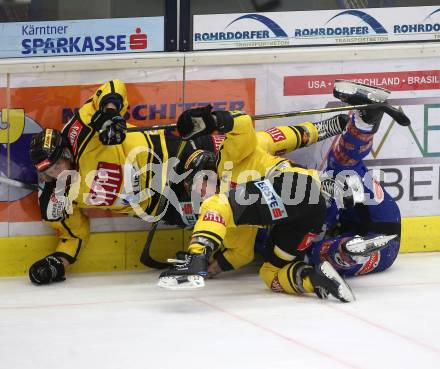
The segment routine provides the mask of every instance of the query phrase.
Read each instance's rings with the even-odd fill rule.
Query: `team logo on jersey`
[[[361,268],[356,274],[356,275],[360,275],[367,274],[371,272],[375,269],[376,269],[379,264],[381,255],[380,252],[381,251],[377,251],[370,255],[369,259],[365,262]]]
[[[68,139],[71,145],[73,153],[76,154],[77,152],[77,147],[78,139],[82,129],[82,124],[77,120],[73,123],[69,129],[68,134]]]
[[[86,204],[97,206],[111,206],[117,198],[123,179],[122,170],[120,165],[113,163],[99,162],[94,179],[91,186],[88,198],[86,200]]]
[[[275,292],[284,292],[284,290],[281,285],[277,276],[272,280],[271,286],[271,290]]]
[[[286,136],[284,134],[280,129],[276,127],[273,127],[266,130],[264,131],[270,135],[274,143],[286,140]]]
[[[272,219],[276,220],[288,217],[287,216],[287,212],[281,199],[275,191],[270,181],[266,179],[262,181],[258,181],[254,183],[256,187],[260,190],[264,199],[266,203],[269,208]]]
[[[194,212],[192,203],[190,202],[181,202],[180,204],[182,211],[182,216],[183,220],[186,225],[190,226],[195,224],[197,220],[197,218]]]
[[[225,222],[223,218],[219,213],[212,211],[207,211],[204,216],[203,219],[205,221],[211,221],[219,223],[223,225],[225,225]]]

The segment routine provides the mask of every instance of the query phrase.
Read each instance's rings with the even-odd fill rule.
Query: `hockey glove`
[[[211,112],[212,108],[211,104],[206,106],[199,108],[190,109],[183,112],[179,117],[177,123],[177,128],[181,137],[185,140],[193,139],[194,138],[212,133],[213,131],[217,130],[217,123]]]
[[[30,267],[29,272],[29,277],[32,283],[39,285],[48,284],[52,282],[57,282],[65,280],[65,270],[64,265],[60,257],[55,254],[51,254],[43,259],[36,262]]]
[[[102,128],[100,131],[99,136],[100,141],[105,145],[115,145],[120,144],[124,141],[126,136],[125,132],[126,128],[126,122],[121,116],[117,115],[103,123]]]

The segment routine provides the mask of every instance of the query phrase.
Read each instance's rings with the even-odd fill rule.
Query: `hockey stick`
[[[394,108],[385,103],[378,103],[376,104],[350,105],[327,108],[321,108],[305,110],[277,113],[264,114],[251,116],[253,120],[260,120],[284,118],[289,117],[311,115],[353,110],[370,109],[378,108],[380,107],[398,123],[403,126],[410,126],[410,119],[401,111]],[[176,123],[175,124],[159,125],[124,128],[126,132],[140,132],[163,129],[173,129],[177,127]]]
[[[38,190],[38,185],[36,184],[27,183],[12,179],[8,178],[4,176],[0,176],[0,184],[5,184],[5,185],[14,187],[26,189],[31,190],[33,191]]]
[[[150,251],[155,232],[158,226],[159,221],[154,221],[151,228],[148,233],[144,248],[140,257],[140,261],[145,265],[157,269],[163,269],[169,267],[169,264],[156,261],[150,255]],[[157,208],[156,214],[160,214],[164,211],[167,204],[168,198],[167,198],[173,178],[168,178],[164,190],[160,195]],[[178,163],[181,159],[185,148],[188,141],[182,140],[179,145],[176,156]]]
[[[320,114],[343,111],[352,110],[364,110],[382,108],[382,110],[395,120],[397,123],[403,126],[410,126],[410,119],[406,116],[404,112],[395,108],[391,106],[386,103],[377,103],[375,104],[371,104],[353,105],[325,108],[312,109],[299,111],[288,112],[282,113],[266,114],[253,116],[253,120],[260,120],[281,118],[307,115]]]

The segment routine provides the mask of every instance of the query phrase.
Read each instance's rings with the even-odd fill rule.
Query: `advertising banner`
[[[9,113],[10,128],[0,126],[0,174],[23,182],[36,183],[36,173],[31,164],[28,154],[28,148],[32,135],[47,127],[60,129],[72,116],[76,110],[92,95],[100,84],[89,84],[87,85],[78,85],[15,87],[9,90],[11,108],[7,109],[1,94],[6,94],[6,89],[0,89],[0,118],[4,119]],[[237,110],[255,111],[255,80],[248,78],[232,78],[228,79],[186,80],[184,84],[180,81],[126,82],[130,106],[126,118],[129,123],[137,125],[167,124],[174,123],[182,110],[210,104],[217,110]],[[16,231],[11,233],[26,234],[26,232],[36,232],[41,226],[36,191],[10,187],[0,183],[0,237],[8,236],[4,225],[9,222]],[[107,212],[87,210],[92,218],[109,217]],[[98,230],[102,231],[109,230],[108,221],[98,224]],[[37,222],[37,227],[21,226],[21,230],[17,225],[33,221]],[[87,75],[93,81],[93,72],[81,72]],[[129,223],[124,230],[132,230]],[[175,73],[171,70],[170,75]]]
[[[275,66],[272,71],[277,77],[270,78],[269,88],[272,92],[267,96],[275,110],[286,111],[313,108],[339,106],[343,104],[332,96],[334,79],[347,79],[378,86],[391,91],[389,102],[406,113],[411,120],[411,126],[407,127],[400,126],[385,114],[379,129],[374,138],[372,150],[365,160],[367,167],[372,170],[376,179],[382,181],[390,194],[397,200],[403,216],[427,216],[440,215],[440,70],[436,60],[400,61],[396,67],[396,62],[389,60],[374,64],[368,61],[344,63],[321,63]],[[325,169],[327,156],[334,140],[328,139],[319,144],[292,153],[291,158],[302,164],[320,169]],[[295,123],[304,120],[318,121],[331,115],[316,115],[314,116],[294,118]],[[276,84],[281,91],[279,97],[274,94]],[[280,123],[272,121],[265,124],[268,126]],[[324,69],[329,74],[321,74]]]
[[[214,49],[271,47],[313,45],[332,45],[388,42],[429,41],[440,40],[440,6],[426,6],[424,7],[405,7],[331,10],[291,12],[247,13],[200,15],[195,15],[193,23],[193,50]]]
[[[138,18],[126,18],[104,19],[76,20],[35,22],[0,23],[0,58],[49,56],[87,55],[134,53],[156,51],[164,51],[164,17],[140,17]]]

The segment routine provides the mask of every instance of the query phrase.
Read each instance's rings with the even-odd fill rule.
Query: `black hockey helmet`
[[[198,172],[208,170],[212,171],[216,171],[216,156],[213,152],[205,150],[198,149],[191,154],[186,160],[184,164],[184,172],[191,170],[190,174],[184,179],[185,186],[188,188],[192,188],[194,178]]]
[[[35,168],[40,172],[47,170],[50,167],[61,157],[66,146],[65,142],[59,130],[47,128],[33,136],[30,145],[29,153],[31,161]]]
[[[192,169],[194,174],[198,171],[203,170],[215,170],[216,155],[212,152],[205,150],[198,149],[191,154],[187,159],[184,165],[185,172]]]

